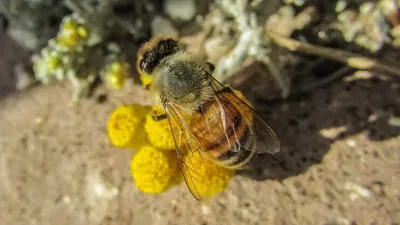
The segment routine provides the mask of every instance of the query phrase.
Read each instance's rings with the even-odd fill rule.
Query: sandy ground
[[[15,225],[39,224],[44,225],[64,224],[85,225],[104,224],[165,225],[192,224],[196,225],[273,224],[304,225],[308,224],[391,225],[400,224],[400,129],[386,123],[391,114],[400,116],[400,86],[391,80],[361,79],[340,83],[316,91],[309,95],[280,102],[266,103],[261,108],[268,108],[263,114],[279,136],[283,146],[281,152],[274,156],[263,155],[255,159],[248,168],[234,178],[226,191],[201,205],[197,203],[182,184],[160,195],[146,195],[137,190],[130,174],[130,160],[135,151],[115,149],[107,142],[106,125],[110,112],[122,103],[148,103],[149,99],[139,86],[131,83],[121,92],[111,92],[104,104],[88,99],[74,105],[70,101],[71,87],[66,83],[35,87],[24,92],[15,92],[12,67],[18,58],[18,48],[3,35],[0,40],[4,43],[0,56],[0,224]]]

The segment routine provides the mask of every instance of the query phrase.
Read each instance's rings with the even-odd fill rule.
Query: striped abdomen
[[[252,118],[244,118],[245,113],[239,110],[233,100],[237,101],[237,99],[230,99],[231,95],[226,95],[222,93],[223,98],[204,104],[201,111],[196,114],[192,119],[191,126],[191,130],[193,134],[201,144],[201,150],[206,152],[226,165],[234,166],[239,164],[251,157],[254,144],[251,135],[251,125],[248,121],[252,121]]]

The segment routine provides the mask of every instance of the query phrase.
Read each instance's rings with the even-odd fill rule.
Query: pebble
[[[368,189],[363,187],[358,184],[349,181],[345,183],[344,188],[344,189],[349,191],[351,192],[350,197],[351,200],[353,201],[359,198],[360,197],[370,197],[371,194],[369,190]]]
[[[63,203],[68,204],[72,203],[71,202],[71,198],[67,195],[63,196],[62,199]]]
[[[201,210],[204,216],[205,215],[210,215],[211,213],[211,208],[210,207],[205,205],[201,205]]]
[[[173,37],[175,38],[179,36],[179,32],[178,31],[169,20],[160,16],[156,16],[152,21],[151,23],[151,27],[152,35],[155,36],[166,36]]]
[[[347,139],[346,144],[351,147],[356,147],[357,144],[356,143],[354,140],[348,140]]]
[[[339,127],[335,127],[331,128],[323,129],[320,130],[320,134],[324,137],[330,139],[336,139],[339,135],[347,130],[347,127],[345,126],[341,126]]]
[[[167,14],[173,19],[179,20],[188,21],[194,18],[196,13],[196,4],[195,0],[166,0],[165,2],[164,9]]]

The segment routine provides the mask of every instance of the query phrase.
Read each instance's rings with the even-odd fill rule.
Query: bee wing
[[[275,133],[270,126],[266,123],[264,119],[259,116],[250,106],[238,97],[232,92],[225,92],[217,97],[222,100],[225,98],[229,98],[229,99],[242,114],[244,121],[249,127],[249,131],[244,134],[244,137],[238,139],[236,144],[241,147],[241,149],[249,151],[254,151],[258,153],[267,153],[274,154],[280,151],[280,143],[278,138]],[[220,110],[222,111],[225,109],[221,108]],[[246,144],[245,141],[240,140],[246,140]]]
[[[197,138],[191,133],[189,129],[188,122],[191,120],[190,117],[179,111],[173,104],[169,103],[165,103],[164,108],[170,125],[170,129],[175,143],[176,149],[177,154],[184,179],[187,186],[193,196],[198,200],[202,198],[196,186],[196,183],[203,182],[204,174],[212,171],[207,171],[208,169],[202,158],[201,152],[199,151],[200,145],[194,143],[198,143]],[[193,157],[200,157],[200,161],[194,162]],[[198,163],[204,164],[201,167],[206,169],[206,171],[200,169]],[[178,129],[174,129],[172,123],[176,123]]]
[[[219,94],[215,96],[220,102],[225,100],[231,102],[238,110],[242,114],[244,121],[249,127],[249,132],[246,132],[242,138],[238,139],[236,145],[245,150],[250,151],[254,151],[258,153],[267,153],[274,154],[280,151],[280,142],[278,138],[273,130],[258,113],[241,98],[236,95],[234,91],[230,88],[223,85],[210,75],[212,82],[213,87],[215,92]],[[226,110],[223,104],[219,104],[219,112],[223,115]],[[247,143],[251,141],[254,143],[249,143]]]
[[[181,168],[183,176],[188,188],[192,194],[199,201],[201,197],[195,183],[203,182],[205,173],[215,173],[204,161],[208,159],[222,166],[230,168],[239,168],[250,160],[255,153],[275,153],[280,151],[280,142],[272,129],[251,107],[234,93],[230,88],[226,88],[216,80],[212,80],[215,93],[214,98],[221,104],[213,104],[213,110],[218,115],[216,120],[201,120],[205,124],[202,137],[197,137],[191,129],[194,127],[189,124],[197,124],[194,118],[184,113],[181,109],[168,101],[163,104],[169,122]],[[241,123],[245,123],[249,129],[241,136],[236,134],[235,126],[234,122],[226,119],[227,109],[221,102],[223,101],[232,103],[237,110],[241,113]],[[228,146],[227,151],[221,150],[206,149],[204,143],[215,143],[215,129],[220,130],[224,130],[225,134],[223,138],[216,143],[216,149],[220,146]],[[174,129],[173,123],[177,124],[178,129]],[[217,155],[212,153],[218,152]]]

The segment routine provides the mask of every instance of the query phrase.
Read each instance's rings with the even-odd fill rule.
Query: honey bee
[[[156,37],[142,45],[138,51],[136,67],[139,73],[152,81],[144,86],[149,91],[154,93],[164,108],[165,113],[161,115],[153,115],[154,120],[168,119],[184,178],[191,193],[197,200],[201,198],[193,182],[194,176],[200,176],[196,168],[192,168],[190,162],[186,162],[187,154],[195,152],[227,168],[238,169],[246,165],[256,153],[268,153],[273,154],[280,151],[280,143],[275,133],[271,128],[236,91],[222,84],[212,76],[214,68],[212,64],[201,59],[197,56],[186,51],[181,43],[174,38],[162,37]],[[172,122],[176,124],[179,129],[173,129]]]

